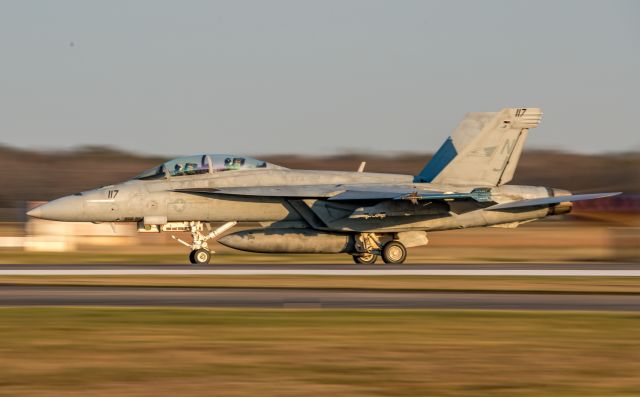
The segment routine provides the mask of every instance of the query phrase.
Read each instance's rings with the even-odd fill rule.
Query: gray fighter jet
[[[363,166],[356,172],[293,170],[245,156],[218,154],[202,154],[174,159],[147,171],[128,181],[60,198],[29,211],[31,217],[62,221],[112,222],[137,222],[139,232],[189,231],[194,239],[189,243],[173,236],[179,242],[190,248],[190,263],[208,263],[212,255],[207,241],[217,240],[223,245],[245,251],[267,253],[343,253],[351,255],[356,263],[372,264],[381,256],[385,263],[403,263],[407,255],[407,248],[427,245],[427,232],[485,226],[511,227],[548,216],[569,213],[574,201],[601,198],[620,193],[605,193],[572,195],[569,191],[545,187],[506,185],[513,177],[528,131],[539,124],[542,114],[539,108],[510,108],[495,112],[469,113],[417,176],[363,172]],[[263,227],[220,236],[239,222],[258,223]],[[227,222],[214,229],[212,223]]]

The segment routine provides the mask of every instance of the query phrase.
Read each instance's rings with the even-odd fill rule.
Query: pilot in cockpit
[[[181,164],[177,163],[174,167],[174,171],[173,173],[174,175],[178,175],[182,174],[183,170],[183,168]]]
[[[190,175],[196,173],[197,164],[195,163],[185,163],[184,168],[184,173]]]
[[[238,168],[240,168],[243,164],[244,166],[245,159],[243,158],[234,158],[233,163],[234,166]]]

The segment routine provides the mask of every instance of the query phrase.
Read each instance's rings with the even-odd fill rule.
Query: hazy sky
[[[65,148],[90,144],[106,144],[135,151],[166,155],[205,152],[257,153],[296,152],[320,154],[346,150],[385,152],[396,151],[434,151],[468,111],[494,111],[503,107],[538,106],[545,112],[541,126],[531,133],[528,147],[555,147],[583,152],[640,150],[640,1],[345,1],[112,1],[0,1],[0,143],[39,148]]]

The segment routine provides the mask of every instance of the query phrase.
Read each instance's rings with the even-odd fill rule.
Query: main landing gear
[[[407,249],[399,240],[391,240],[391,237],[386,237],[387,241],[383,242],[386,238],[372,233],[362,233],[356,237],[356,247],[357,253],[353,254],[353,259],[356,264],[374,264],[380,255],[386,264],[401,264],[406,260],[407,254]]]
[[[195,264],[206,264],[210,262],[212,254],[216,252],[209,250],[207,241],[218,237],[223,233],[237,224],[237,222],[228,222],[214,230],[210,231],[207,235],[203,233],[205,224],[209,231],[211,228],[209,224],[198,221],[190,221],[188,229],[193,237],[193,243],[189,244],[183,240],[172,235],[172,238],[191,249],[189,256],[190,263]]]
[[[353,255],[353,259],[356,264],[363,264],[367,265],[374,264],[376,261],[378,257],[379,256],[373,253],[364,253],[360,255]]]
[[[404,262],[406,258],[407,254],[406,248],[403,244],[398,241],[394,241],[387,242],[384,246],[382,252],[382,258],[385,263],[390,264],[400,264]]]

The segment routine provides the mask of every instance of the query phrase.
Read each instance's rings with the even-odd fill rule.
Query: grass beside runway
[[[258,288],[298,288],[360,289],[415,290],[427,291],[524,292],[627,293],[640,294],[640,283],[638,278],[612,277],[558,277],[546,276],[542,277],[528,276],[516,277],[500,276],[341,276],[199,276],[192,276],[0,276],[0,284],[25,285],[123,286],[186,287]]]
[[[328,396],[424,396],[636,396],[640,386],[640,333],[640,315],[627,313],[525,312],[402,310],[284,310],[76,308],[1,308],[0,313],[0,396],[194,396]]]

